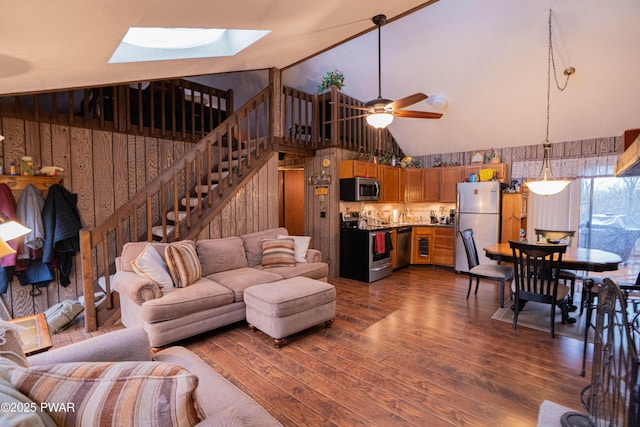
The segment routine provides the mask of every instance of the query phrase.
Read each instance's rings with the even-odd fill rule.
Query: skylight
[[[123,63],[212,57],[233,56],[268,34],[269,30],[235,30],[231,29],[183,28],[137,27],[131,27],[128,31],[110,59],[108,63]]]

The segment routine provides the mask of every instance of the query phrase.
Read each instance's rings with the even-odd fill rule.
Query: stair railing
[[[263,164],[272,148],[273,138],[270,132],[272,87],[268,86],[196,144],[170,167],[149,183],[101,224],[91,230],[81,230],[80,235],[82,270],[85,301],[85,330],[89,332],[97,329],[97,318],[94,303],[94,284],[103,276],[107,296],[111,295],[111,274],[115,272],[115,258],[119,256],[125,243],[129,242],[158,240],[166,242],[195,238],[206,224],[206,217],[232,194],[248,171]],[[167,212],[173,213],[173,224],[168,224]]]

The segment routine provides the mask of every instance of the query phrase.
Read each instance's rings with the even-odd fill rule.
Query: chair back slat
[[[556,297],[560,266],[562,260],[562,256],[566,251],[567,245],[551,245],[531,244],[511,241],[510,246],[512,249],[514,261],[514,272],[515,286],[520,294],[520,297],[529,300],[541,302],[548,302],[556,299]]]
[[[461,236],[465,249],[468,263],[469,271],[474,267],[479,265],[479,258],[472,229],[467,229],[460,232]]]

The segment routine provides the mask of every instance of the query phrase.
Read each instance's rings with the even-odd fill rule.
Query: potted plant
[[[322,93],[326,91],[333,85],[340,89],[344,86],[344,80],[345,78],[343,73],[339,70],[335,70],[326,73],[321,80],[321,84],[318,85],[318,92]]]

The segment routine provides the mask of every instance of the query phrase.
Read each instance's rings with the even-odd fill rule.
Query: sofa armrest
[[[119,330],[100,335],[59,348],[27,357],[31,365],[39,365],[74,362],[103,362],[126,361],[152,361],[152,355],[148,337],[145,331],[141,328]]]
[[[162,297],[162,292],[158,284],[142,277],[133,272],[119,271],[115,275],[113,281],[113,287],[122,295],[124,295],[130,299],[138,305],[141,305],[146,301]]]
[[[322,262],[322,253],[318,250],[309,248],[307,252],[307,262],[311,263]]]

